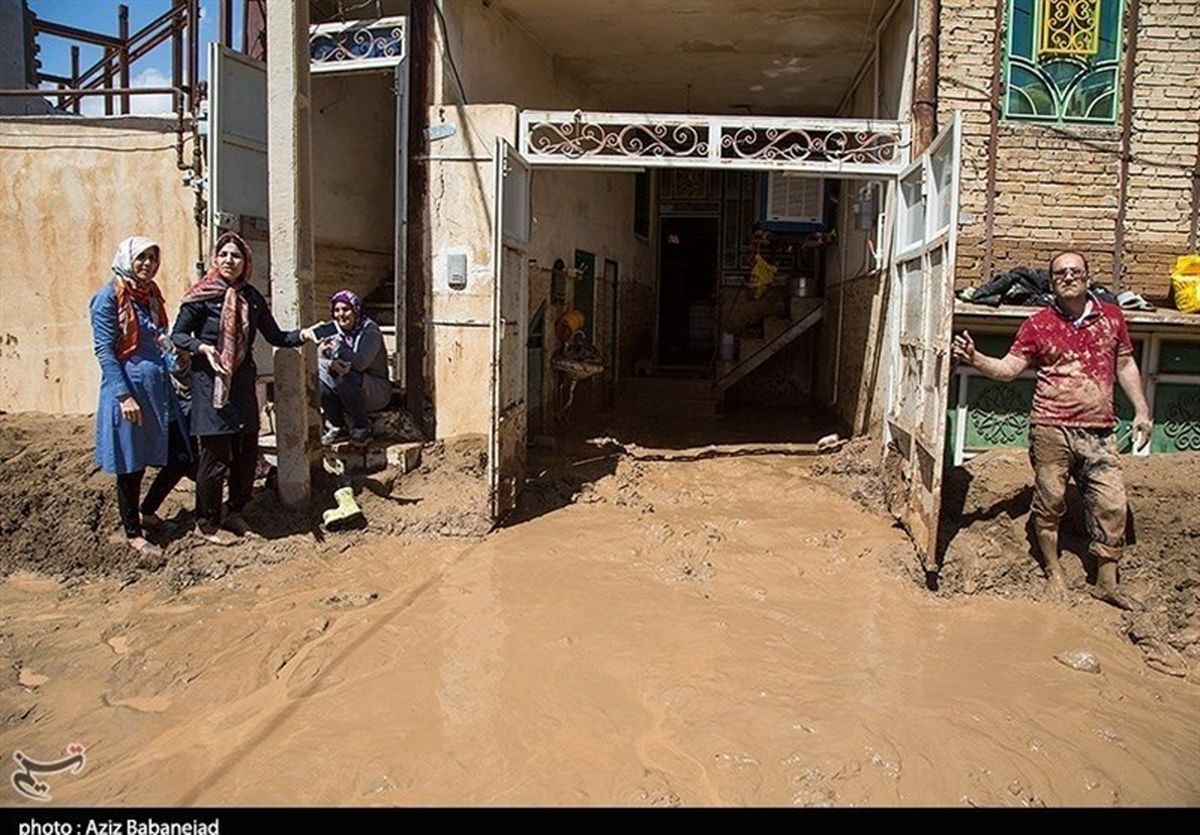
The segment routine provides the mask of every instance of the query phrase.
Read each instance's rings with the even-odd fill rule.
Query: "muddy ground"
[[[49,760],[74,741],[87,745],[87,769],[50,780],[55,804],[536,804],[1057,805],[1200,804],[1200,687],[1178,667],[1197,667],[1192,629],[1196,600],[1195,459],[1133,461],[1129,477],[1138,535],[1123,573],[1148,607],[1134,619],[1087,598],[1085,563],[1069,558],[1076,601],[1069,607],[1041,602],[1039,573],[1023,538],[1023,456],[998,452],[973,460],[960,486],[949,486],[947,509],[968,521],[948,534],[940,589],[927,591],[906,537],[881,513],[882,489],[867,441],[822,458],[774,456],[670,463],[636,461],[580,440],[533,453],[527,500],[508,526],[483,537],[481,448],[477,438],[426,448],[421,471],[360,485],[369,529],[323,536],[311,516],[287,514],[262,492],[248,516],[257,533],[235,549],[200,546],[182,535],[191,495],[181,489],[166,512],[179,524],[160,566],[139,565],[118,542],[110,478],[92,471],[88,421],[5,416],[0,421],[0,737],[0,760],[18,749]]]
[[[1131,541],[1121,557],[1121,581],[1142,606],[1142,611],[1121,616],[1121,630],[1142,649],[1150,666],[1174,676],[1200,678],[1200,513],[1200,454],[1123,458],[1130,510],[1126,533]],[[1028,456],[1023,450],[994,450],[969,461],[965,467],[949,471],[944,485],[941,538],[945,551],[939,576],[941,589],[948,594],[983,594],[1041,599],[1045,582],[1027,525],[1032,494]],[[1085,607],[1088,586],[1095,581],[1096,562],[1087,552],[1087,541],[1079,496],[1072,485],[1068,494],[1068,508],[1060,533],[1060,549],[1074,608]]]
[[[165,549],[162,558],[149,562],[126,547],[118,524],[114,478],[98,470],[93,462],[91,419],[23,414],[0,417],[0,578],[20,569],[55,577],[72,584],[93,577],[112,577],[127,585],[146,577],[174,591],[251,566],[277,564],[301,552],[338,553],[375,537],[401,535],[413,537],[480,537],[492,527],[486,511],[486,455],[483,437],[467,437],[425,445],[418,468],[408,474],[392,470],[352,479],[369,527],[328,536],[321,529],[321,510],[333,506],[332,491],[338,486],[329,475],[314,485],[314,493],[323,498],[310,514],[286,510],[261,478],[257,483],[256,498],[244,514],[254,534],[245,544],[229,548],[210,545],[191,536],[194,484],[186,478],[168,498],[159,514],[169,523],[162,532],[148,532],[148,536]]]

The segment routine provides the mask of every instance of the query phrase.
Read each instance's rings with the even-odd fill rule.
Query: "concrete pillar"
[[[312,323],[314,312],[314,249],[311,202],[310,63],[308,40],[309,16],[307,3],[268,3],[267,8],[267,85],[269,209],[272,310],[281,327],[288,330]],[[306,345],[302,351],[287,349],[276,351],[274,366],[279,489],[283,502],[290,507],[305,507],[311,500],[311,462],[318,445],[315,382],[314,348]]]

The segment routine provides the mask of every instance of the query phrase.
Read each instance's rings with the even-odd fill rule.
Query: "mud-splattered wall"
[[[176,165],[174,121],[150,117],[67,118],[32,117],[0,119],[0,316],[0,410],[87,414],[95,408],[100,373],[93,354],[87,303],[94,292],[108,280],[113,254],[120,239],[139,233],[159,241],[163,259],[158,278],[172,316],[185,289],[196,277],[198,234],[193,218],[193,196]],[[185,159],[191,159],[191,142],[185,146]]]

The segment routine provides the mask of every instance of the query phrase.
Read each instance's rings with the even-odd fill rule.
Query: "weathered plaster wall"
[[[142,117],[75,118],[70,117],[0,118],[0,268],[0,410],[87,414],[95,409],[100,372],[93,355],[88,310],[89,298],[109,279],[111,259],[119,241],[136,233],[157,239],[163,254],[158,280],[172,317],[185,290],[195,280],[198,238],[193,216],[193,195],[176,167],[174,120]],[[191,159],[190,141],[185,147],[185,159]]]
[[[599,105],[598,92],[590,90],[549,50],[495,6],[475,0],[445,0],[446,40],[437,32],[438,50],[443,60],[436,66],[434,80],[434,103],[459,103],[463,101],[447,55],[447,44],[457,66],[467,102],[509,103],[523,108],[542,109],[571,109]]]
[[[430,165],[430,264],[424,265],[433,279],[429,307],[432,324],[432,343],[428,358],[439,437],[488,432],[491,406],[492,298],[495,283],[492,226],[495,215],[495,145],[497,137],[515,138],[517,110],[509,105],[472,105],[430,114],[434,124],[444,121],[455,128],[453,135],[432,145]],[[450,287],[447,259],[452,254],[466,255],[467,285],[459,291]]]

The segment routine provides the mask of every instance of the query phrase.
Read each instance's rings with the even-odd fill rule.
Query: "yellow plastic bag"
[[[1200,313],[1200,254],[1178,256],[1171,276],[1174,301],[1177,309],[1185,313]]]
[[[759,255],[755,255],[755,260],[751,273],[749,283],[752,289],[752,298],[757,299],[761,298],[768,286],[773,282],[778,271],[778,267],[769,263]]]

